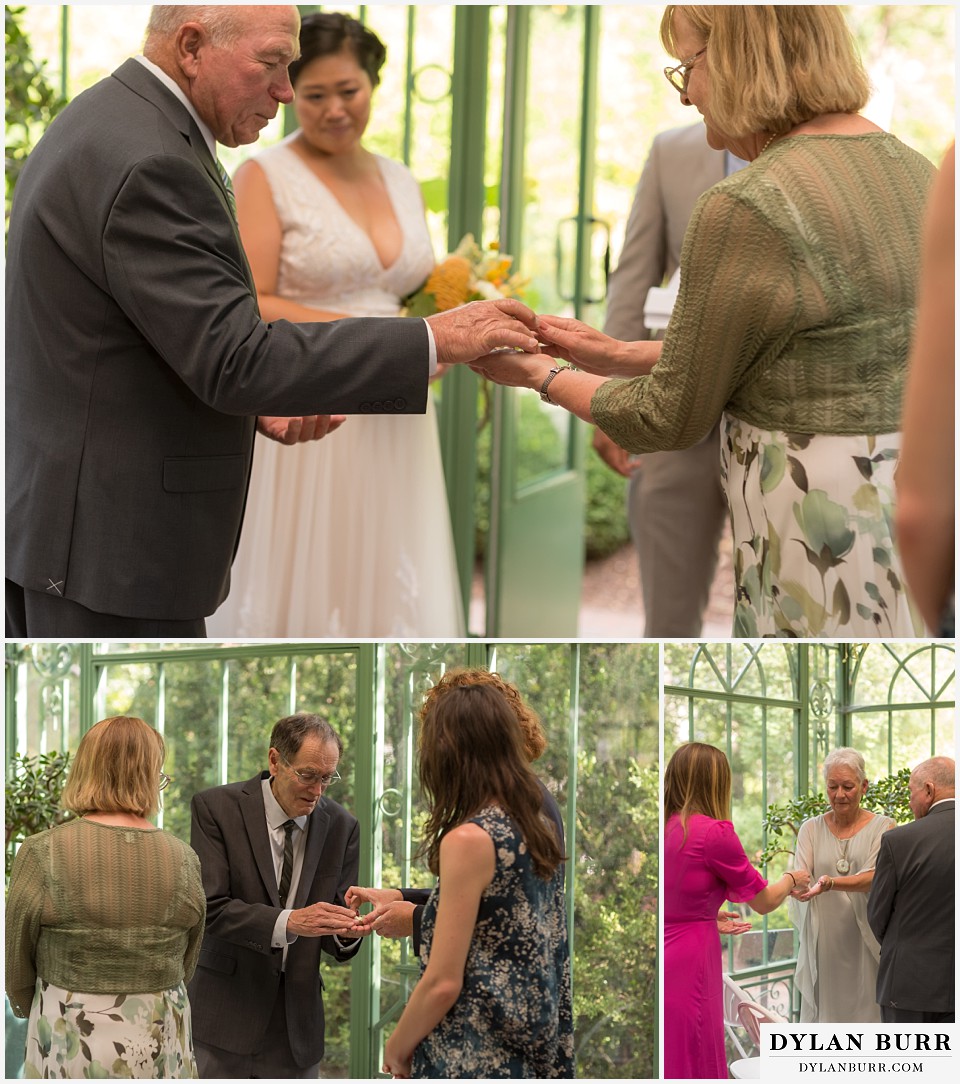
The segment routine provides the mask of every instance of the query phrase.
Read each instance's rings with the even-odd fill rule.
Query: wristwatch
[[[550,405],[558,405],[549,397],[548,390],[549,386],[558,373],[569,369],[570,365],[560,365],[550,369],[541,386],[539,394],[542,401]]]

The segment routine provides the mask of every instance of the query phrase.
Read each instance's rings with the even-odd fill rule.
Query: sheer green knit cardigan
[[[859,135],[794,136],[776,143],[749,166],[720,182],[699,199],[684,239],[680,290],[659,361],[649,376],[605,382],[593,395],[591,409],[596,424],[631,453],[688,447],[706,435],[724,411],[762,429],[811,434],[877,434],[897,431],[915,310],[923,214],[934,168],[928,160],[885,132]]]
[[[37,977],[77,993],[147,993],[168,989],[193,976],[203,931],[206,904],[196,852],[168,832],[114,827],[77,819],[26,839],[15,858],[6,907],[6,991],[16,1016],[29,1016]]]

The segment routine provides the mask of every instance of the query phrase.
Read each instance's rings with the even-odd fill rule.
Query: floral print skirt
[[[813,435],[764,430],[725,414],[721,450],[721,469],[731,515],[736,593],[734,637],[915,637],[923,634],[923,626],[906,595],[899,558],[892,541],[895,470],[899,456],[900,434],[868,435]]]
[[[28,1023],[24,1076],[28,1078],[122,1078],[135,1079],[194,1078],[198,1076],[193,1050],[190,1007],[184,983],[160,992],[124,994],[97,994],[70,992],[38,978]]]

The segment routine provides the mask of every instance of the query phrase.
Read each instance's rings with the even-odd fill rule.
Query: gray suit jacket
[[[925,817],[891,830],[883,834],[868,902],[867,919],[881,946],[877,986],[877,1003],[914,1011],[947,1012],[954,1010],[955,898],[954,801],[934,806]]]
[[[630,342],[649,337],[643,322],[643,307],[648,290],[669,278],[679,265],[684,235],[694,206],[704,192],[725,176],[725,152],[711,149],[706,141],[702,123],[664,131],[655,137],[639,181],[626,228],[623,247],[618,265],[610,278],[604,333]]]
[[[331,324],[264,323],[259,317],[253,284],[222,182],[197,127],[182,104],[136,60],[129,60],[110,76],[76,98],[54,121],[27,161],[17,186],[9,232],[6,285],[7,576],[26,588],[62,595],[98,612],[155,619],[189,619],[211,614],[226,595],[249,479],[256,414],[287,416],[311,413],[424,412],[428,391],[428,337],[422,320],[350,319]]]
[[[191,845],[199,855],[207,905],[206,925],[196,972],[188,987],[196,1040],[236,1054],[247,1055],[262,1049],[280,981],[282,950],[270,947],[273,930],[280,911],[276,874],[266,824],[261,781],[265,772],[248,781],[213,788],[195,795],[192,801]],[[309,819],[303,864],[293,909],[324,901],[343,906],[346,889],[357,882],[359,867],[359,825],[355,818],[335,802],[323,797]],[[321,949],[340,961],[353,958],[362,942],[343,950],[333,937],[300,937],[288,947],[284,985],[287,1026],[292,1053],[301,1067],[321,1060],[324,1048],[324,1016],[319,968]]]

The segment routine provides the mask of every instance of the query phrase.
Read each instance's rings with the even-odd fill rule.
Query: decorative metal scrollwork
[[[427,642],[400,642],[396,645],[413,666],[433,666],[442,661],[449,645],[445,643]]]
[[[385,818],[393,819],[400,816],[403,811],[403,793],[399,790],[395,788],[388,788],[382,793],[378,799],[378,806]],[[395,797],[398,801],[396,809],[389,805],[388,800]]]
[[[452,72],[440,65],[433,62],[422,66],[411,74],[411,88],[416,97],[424,103],[433,104],[439,103],[450,96],[452,91]]]
[[[833,711],[835,703],[834,693],[827,681],[819,678],[811,684],[809,700],[811,712],[818,719],[823,719],[829,716]]]
[[[55,680],[63,677],[68,674],[73,663],[73,650],[70,644],[63,643],[35,643],[30,646],[30,655],[32,663],[37,672],[46,680]]]

